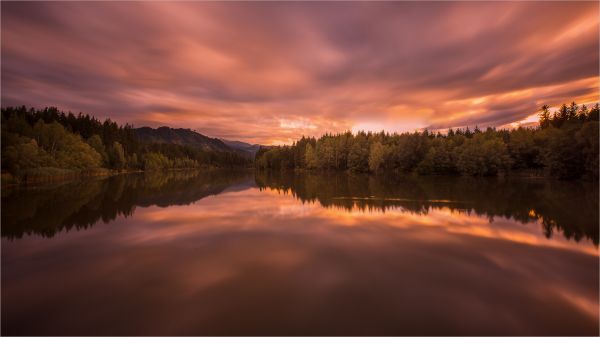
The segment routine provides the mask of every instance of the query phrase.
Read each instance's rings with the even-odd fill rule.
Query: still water
[[[213,171],[126,175],[23,190],[2,190],[1,318],[3,335],[131,335],[274,335],[407,335],[498,334],[507,335],[597,335],[599,323],[598,192],[596,183],[519,179],[375,177],[340,174],[319,175]]]

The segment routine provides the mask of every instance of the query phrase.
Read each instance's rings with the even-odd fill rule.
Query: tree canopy
[[[36,110],[23,107],[3,107],[1,112],[2,158],[2,170],[7,171],[18,177],[45,172],[49,173],[62,172],[87,172],[99,169],[128,170],[151,170],[181,168],[192,168],[213,166],[224,167],[232,167],[247,166],[251,164],[250,160],[234,152],[209,151],[178,144],[143,143],[137,138],[132,125],[126,124],[122,126],[109,119],[102,122],[89,115],[65,113],[53,107]]]
[[[585,177],[598,177],[598,104],[589,110],[585,105],[580,106],[573,102],[569,105],[564,104],[552,114],[549,105],[541,106],[539,126],[527,128],[520,127],[512,130],[489,128],[483,131],[476,127],[473,132],[469,128],[456,130],[450,129],[444,134],[427,131],[397,134],[364,132],[353,133],[326,134],[319,138],[303,137],[291,146],[278,146],[258,151],[254,165],[260,169],[273,169],[344,170],[376,173],[385,171],[410,172],[421,174],[458,174],[476,176],[492,176],[511,171],[529,171],[535,174],[545,174],[566,179]]]

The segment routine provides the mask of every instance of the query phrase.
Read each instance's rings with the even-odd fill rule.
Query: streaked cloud
[[[599,101],[599,23],[597,2],[397,2],[383,3],[163,2],[60,2],[2,3],[2,105],[54,105],[67,110],[80,111],[138,125],[188,127],[208,135],[269,144],[287,143],[303,135],[319,135],[325,132],[363,129],[401,131],[423,128],[438,129],[470,125],[500,126],[527,120],[543,102],[554,106],[573,99],[585,104]]]

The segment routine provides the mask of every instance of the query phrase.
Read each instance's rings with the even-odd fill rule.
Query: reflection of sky
[[[98,224],[90,229],[60,234],[50,240],[30,235],[22,240],[2,241],[2,311],[3,329],[15,329],[31,320],[37,323],[23,328],[25,332],[93,333],[210,334],[326,334],[330,333],[363,334],[407,333],[460,334],[594,334],[598,332],[598,250],[590,241],[574,242],[557,235],[549,239],[545,238],[540,224],[533,223],[525,225],[505,218],[495,218],[491,224],[487,217],[452,212],[446,208],[432,210],[425,216],[396,209],[363,212],[321,207],[318,203],[302,203],[290,195],[254,188],[204,198],[188,206],[138,208],[132,217],[120,218],[109,224]],[[435,319],[436,325],[425,324]]]
[[[589,239],[584,239],[579,243],[567,239],[558,233],[550,240],[545,237],[541,224],[536,221],[526,225],[500,217],[495,217],[491,223],[487,216],[470,215],[463,212],[452,211],[448,208],[433,208],[425,216],[405,211],[401,207],[388,209],[384,212],[376,208],[365,211],[355,208],[350,212],[344,209],[332,207],[325,208],[316,203],[302,203],[290,195],[270,190],[251,190],[243,193],[207,198],[196,203],[194,207],[179,206],[166,208],[150,208],[136,215],[154,223],[168,223],[169,227],[162,227],[158,230],[153,229],[150,233],[136,231],[139,240],[168,240],[174,237],[184,236],[194,232],[207,230],[215,223],[210,220],[224,218],[233,220],[218,224],[219,230],[242,230],[246,229],[285,230],[291,225],[307,225],[351,226],[382,225],[400,228],[406,228],[414,226],[430,226],[442,231],[444,237],[450,238],[449,233],[479,236],[535,245],[543,245],[584,252],[593,255],[598,255],[598,250]],[[231,203],[236,205],[234,220],[225,215],[232,214]],[[273,228],[273,224],[284,224],[285,228]],[[196,224],[206,222],[208,226],[197,227]],[[275,195],[277,202],[271,202]],[[231,200],[223,203],[223,198]],[[243,221],[238,220],[242,215]],[[317,230],[311,226],[310,230]]]

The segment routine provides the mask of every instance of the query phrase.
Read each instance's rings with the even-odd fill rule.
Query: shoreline
[[[255,167],[255,170],[263,172],[291,172],[299,174],[340,174],[340,173],[353,175],[382,176],[393,176],[431,177],[441,177],[456,178],[460,177],[467,178],[478,178],[493,179],[516,178],[539,179],[549,180],[572,181],[599,181],[598,177],[583,176],[578,178],[568,179],[563,179],[547,174],[540,170],[514,170],[502,171],[494,175],[472,175],[456,173],[457,174],[420,174],[416,172],[405,172],[390,170],[383,170],[376,172],[353,171],[348,169],[343,170],[327,169],[308,169],[304,168],[282,169],[267,169]]]
[[[25,175],[21,179],[9,173],[2,173],[1,190],[14,188],[42,186],[54,183],[72,182],[73,181],[91,178],[105,178],[123,174],[144,173],[166,172],[183,171],[206,170],[224,169],[227,170],[241,170],[254,169],[252,168],[230,168],[208,167],[201,167],[197,168],[179,168],[156,170],[122,170],[100,169],[89,172],[64,172],[59,174],[41,175]]]
[[[348,170],[312,170],[299,168],[287,170],[282,170],[264,169],[253,167],[234,168],[214,167],[202,167],[198,168],[179,168],[156,170],[120,170],[100,169],[87,172],[63,172],[59,174],[39,175],[34,174],[24,175],[21,179],[7,172],[2,173],[1,190],[14,188],[43,186],[55,183],[71,182],[73,181],[91,178],[105,178],[123,174],[144,173],[154,173],[184,171],[209,170],[249,170],[265,172],[291,172],[299,174],[331,174],[339,173],[374,176],[404,176],[427,177],[444,177],[453,178],[457,177],[488,178],[502,179],[509,178],[522,178],[546,180],[557,180],[556,178],[543,174],[543,172],[521,171],[509,171],[493,176],[469,176],[457,174],[453,175],[420,174],[411,172],[382,171],[377,173],[369,172],[355,172]],[[570,179],[567,181],[598,181],[592,177],[583,177],[578,179]]]

